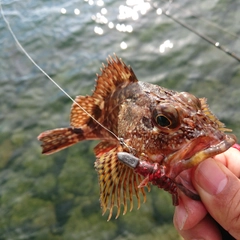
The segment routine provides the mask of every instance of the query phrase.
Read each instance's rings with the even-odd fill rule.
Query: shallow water
[[[0,239],[149,239],[177,239],[172,223],[173,210],[170,195],[154,187],[148,195],[147,203],[142,205],[140,210],[135,210],[120,218],[106,223],[107,215],[102,217],[98,200],[99,196],[96,172],[93,167],[94,160],[93,149],[95,143],[91,142],[82,143],[50,156],[42,156],[40,145],[36,138],[44,130],[68,126],[71,101],[36,68],[18,48],[1,18],[0,23],[0,103],[0,194],[1,198],[0,213]],[[88,1],[72,0],[68,1],[12,0],[4,0],[3,5],[5,14],[20,42],[35,61],[59,84],[72,96],[90,94],[94,86],[95,73],[100,71],[101,63],[106,61],[106,57],[114,52],[133,68],[139,80],[153,83],[179,91],[188,91],[200,97],[206,97],[213,112],[240,138],[240,64],[235,60],[163,15],[158,15],[153,7],[144,12],[150,6],[139,1]],[[240,18],[239,5],[232,1],[181,1],[173,1],[169,9],[171,14],[222,44],[235,53],[240,56],[239,26]],[[159,1],[158,6],[167,10],[168,4],[164,1]],[[128,5],[135,2],[139,4],[134,6]]]

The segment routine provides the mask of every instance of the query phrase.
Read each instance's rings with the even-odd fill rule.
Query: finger
[[[196,225],[207,215],[207,211],[201,201],[196,201],[191,199],[181,192],[179,192],[179,205],[175,207],[174,220],[174,224],[177,229],[181,230],[185,230],[193,228]]]
[[[221,234],[215,222],[209,215],[205,215],[205,217],[194,226],[191,228],[186,230],[182,229],[182,230],[177,229],[180,234],[184,239],[185,240],[196,239],[213,240],[211,239],[217,240],[221,240],[222,238]]]
[[[219,161],[223,164],[232,172],[238,177],[240,177],[240,151],[234,148],[229,148],[228,150],[221,154],[215,156],[214,159]]]
[[[193,183],[200,196],[203,203],[210,214],[217,222],[235,238],[240,239],[240,203],[240,180],[227,168],[222,164],[212,159],[208,159],[199,164],[199,166],[193,172]]]

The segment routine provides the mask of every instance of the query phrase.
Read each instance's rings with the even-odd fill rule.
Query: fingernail
[[[176,223],[180,231],[181,230],[182,230],[184,226],[188,216],[188,214],[185,207],[181,202],[176,208]]]
[[[215,161],[211,159],[210,159],[203,161],[197,168],[195,174],[195,179],[197,183],[201,188],[207,192],[212,195],[216,195],[220,193],[225,187],[227,183],[227,178],[225,174]]]

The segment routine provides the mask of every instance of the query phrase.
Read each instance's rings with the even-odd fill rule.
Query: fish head
[[[174,95],[175,100],[174,102],[161,106],[159,110],[153,116],[159,128],[164,132],[163,128],[164,128],[163,124],[169,124],[165,128],[165,132],[168,132],[170,146],[168,147],[174,151],[163,159],[167,169],[166,174],[173,178],[179,174],[179,173],[196,165],[207,158],[212,157],[225,151],[236,142],[236,137],[232,134],[225,134],[232,130],[224,127],[226,126],[221,122],[218,119],[210,110],[208,106],[205,98],[198,98],[191,94],[186,92],[181,92]],[[163,111],[163,115],[169,121],[161,120],[161,111]]]
[[[236,142],[236,136],[224,133],[231,130],[226,128],[212,113],[209,109],[205,98],[198,98],[191,94],[186,92],[176,92],[159,87],[157,93],[155,85],[153,90],[150,85],[150,91],[145,91],[145,95],[139,95],[138,100],[128,106],[132,109],[127,114],[131,120],[125,126],[125,131],[128,132],[129,143],[136,151],[135,156],[151,162],[157,162],[166,167],[166,175],[174,179],[179,173],[196,165],[205,159],[213,156],[225,151]]]

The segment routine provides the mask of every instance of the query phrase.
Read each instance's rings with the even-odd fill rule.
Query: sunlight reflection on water
[[[104,1],[84,0],[88,2],[90,6],[96,5],[101,7],[100,12],[96,12],[96,14],[92,15],[91,19],[98,25],[94,27],[94,33],[98,35],[102,35],[106,33],[105,32],[102,26],[107,25],[109,29],[114,29],[120,32],[127,33],[131,33],[135,30],[132,24],[126,24],[125,21],[130,19],[134,21],[140,21],[142,16],[147,14],[152,8],[151,3],[148,1],[140,0],[142,1],[132,0],[127,0],[125,5],[120,4],[118,8],[118,14],[117,16],[118,22],[109,21],[109,17],[107,7],[103,7],[105,5]],[[162,54],[167,50],[170,51],[173,47],[173,43],[169,40],[165,40],[159,47],[159,53]],[[120,42],[120,49],[127,49],[128,45],[125,41]],[[156,15],[162,15],[162,9],[157,7],[156,11]],[[80,13],[80,9],[75,8],[74,13],[79,16]],[[61,12],[62,14],[66,14],[66,9],[62,7]]]

